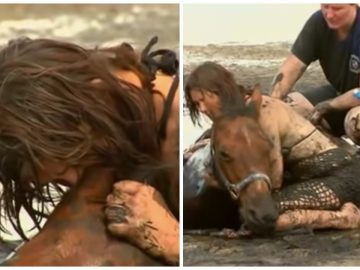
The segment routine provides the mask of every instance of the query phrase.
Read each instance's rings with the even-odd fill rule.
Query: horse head
[[[279,214],[271,193],[272,185],[271,180],[272,170],[271,153],[273,146],[271,141],[258,123],[262,98],[259,86],[256,86],[251,95],[248,103],[234,101],[230,104],[223,104],[222,111],[219,117],[214,121],[212,137],[212,146],[213,170],[215,178],[228,190],[233,200],[237,202],[239,206],[239,213],[244,220],[247,227],[255,233],[264,234],[270,233],[274,230],[276,221]]]

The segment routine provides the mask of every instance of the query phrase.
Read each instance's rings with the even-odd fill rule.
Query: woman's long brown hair
[[[220,100],[222,106],[226,106],[226,104],[232,104],[236,100],[244,100],[245,90],[243,86],[237,84],[233,74],[221,65],[217,63],[209,61],[206,61],[195,68],[190,74],[187,79],[185,86],[185,97],[186,105],[189,110],[191,120],[194,124],[198,124],[200,127],[200,113],[196,103],[194,103],[191,98],[191,91],[194,90],[202,91],[206,91],[214,93],[219,96]]]
[[[49,191],[49,185],[42,187],[37,183],[36,168],[41,167],[44,160],[64,162],[67,166],[105,166],[115,169],[119,178],[135,177],[147,179],[164,166],[160,162],[155,116],[151,93],[151,80],[133,50],[127,44],[117,47],[104,50],[87,50],[75,44],[46,39],[31,40],[26,38],[12,41],[0,51],[0,182],[3,189],[0,199],[0,214],[7,216],[19,234],[25,238],[20,222],[20,209],[25,208],[37,227],[45,215],[44,202],[54,201],[53,193]],[[144,89],[140,89],[131,84],[117,78],[112,72],[117,69],[132,70],[139,75]],[[4,226],[0,225],[1,230],[5,230]]]

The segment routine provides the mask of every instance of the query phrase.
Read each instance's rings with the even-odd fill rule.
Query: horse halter
[[[212,142],[211,143],[211,152],[212,168],[214,173],[215,179],[221,180],[220,181],[230,193],[231,197],[235,200],[239,199],[238,193],[243,190],[251,183],[257,181],[265,181],[268,186],[269,190],[273,189],[272,188],[271,180],[268,175],[265,174],[261,172],[254,172],[249,174],[249,175],[242,179],[240,179],[239,183],[233,184],[231,183],[225,175],[219,164],[218,160],[215,155],[215,148]]]

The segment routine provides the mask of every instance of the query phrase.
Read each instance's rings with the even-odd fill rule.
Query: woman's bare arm
[[[345,203],[340,211],[318,210],[294,210],[288,211],[280,215],[278,219],[276,228],[278,231],[287,230],[299,227],[305,226],[309,226],[313,229],[355,229],[360,228],[360,210],[352,203]]]

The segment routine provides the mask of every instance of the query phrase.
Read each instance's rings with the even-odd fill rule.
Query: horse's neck
[[[102,209],[106,202],[107,195],[111,192],[114,181],[114,177],[111,170],[104,168],[90,168],[85,171],[83,176],[76,186],[75,186],[65,194],[61,201],[50,216],[47,225],[69,217],[74,217],[82,211],[87,212],[91,209],[98,211]]]
[[[111,192],[114,181],[114,175],[112,170],[106,168],[102,168],[96,167],[98,168],[89,168],[85,171],[83,176],[77,185],[72,192],[77,193],[75,194],[83,198],[100,199],[98,200],[104,199],[105,201],[107,195]]]

